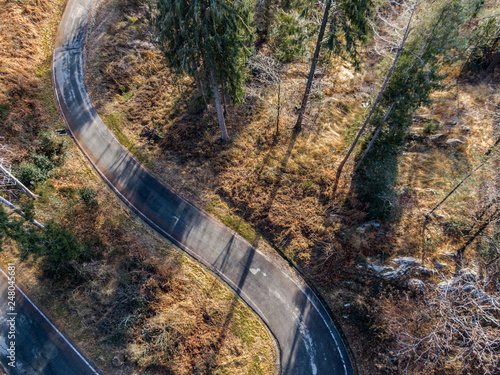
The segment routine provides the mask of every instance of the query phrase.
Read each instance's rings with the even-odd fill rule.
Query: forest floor
[[[101,180],[82,153],[67,135],[54,135],[66,141],[67,153],[64,164],[52,170],[50,178],[31,187],[40,197],[35,201],[36,219],[41,222],[53,219],[72,230],[81,241],[90,245],[96,260],[78,265],[72,277],[57,277],[44,271],[43,263],[36,259],[20,260],[18,248],[13,242],[4,239],[0,256],[0,264],[16,263],[18,283],[48,315],[83,351],[105,374],[198,374],[207,373],[230,374],[273,374],[275,368],[276,354],[272,338],[259,318],[212,274],[181,253],[138,222]],[[12,164],[13,169],[35,152],[42,133],[66,128],[59,111],[53,89],[51,68],[53,43],[65,1],[34,0],[18,1],[0,0],[0,137],[0,157],[5,165]],[[82,187],[97,195],[91,200],[82,198]],[[5,196],[17,202],[9,193]]]
[[[303,131],[298,135],[292,132],[308,72],[308,64],[302,61],[285,65],[281,83],[279,132],[276,136],[278,92],[275,85],[259,86],[250,78],[247,89],[259,95],[247,95],[243,105],[227,107],[227,120],[231,141],[220,143],[215,107],[200,102],[192,79],[177,77],[165,67],[160,51],[151,42],[152,31],[145,16],[145,5],[134,1],[122,2],[103,0],[97,6],[87,44],[86,76],[89,93],[99,113],[121,142],[159,178],[182,196],[216,217],[258,247],[267,251],[277,250],[298,267],[317,289],[337,318],[351,346],[362,374],[399,373],[392,340],[387,332],[388,318],[383,302],[405,294],[407,310],[415,309],[419,296],[407,281],[417,278],[429,285],[437,284],[455,272],[454,253],[466,236],[462,229],[471,221],[481,188],[481,181],[491,175],[491,169],[482,170],[466,183],[460,192],[442,206],[422,235],[425,215],[469,171],[480,163],[483,155],[493,143],[498,130],[498,75],[488,81],[476,79],[454,85],[459,72],[457,67],[451,67],[446,89],[433,93],[433,104],[419,110],[414,120],[409,142],[399,163],[398,218],[389,224],[373,222],[350,194],[350,178],[353,166],[348,164],[337,197],[333,200],[332,187],[336,169],[379,87],[381,58],[367,47],[363,55],[363,69],[358,73],[345,61],[326,58],[318,70]],[[420,266],[393,280],[382,277],[375,270],[391,266],[397,257],[414,257]],[[465,266],[478,270],[481,266],[481,245],[465,253]],[[258,53],[270,55],[265,44]]]

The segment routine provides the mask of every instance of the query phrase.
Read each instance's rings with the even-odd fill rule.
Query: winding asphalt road
[[[9,289],[8,276],[0,269],[0,365],[8,375],[100,375],[101,373],[94,369],[90,363],[29,299],[22,290],[16,287],[9,290],[15,293],[15,304],[9,302],[7,293]]]
[[[289,268],[284,260],[269,258],[226,227],[172,192],[148,171],[121,145],[107,128],[96,112],[86,91],[83,73],[83,46],[92,0],[69,0],[61,22],[57,37],[53,61],[53,74],[58,101],[69,128],[75,140],[99,173],[122,200],[138,215],[161,234],[213,271],[235,291],[262,319],[275,337],[279,348],[279,370],[283,375],[353,374],[352,366],[342,341],[323,305],[311,289]]]

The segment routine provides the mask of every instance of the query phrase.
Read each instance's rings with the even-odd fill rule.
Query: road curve
[[[58,31],[53,60],[53,72],[56,94],[64,117],[75,140],[99,173],[120,198],[138,215],[153,228],[210,269],[231,287],[262,319],[275,337],[279,348],[279,369],[282,374],[293,375],[353,374],[353,370],[346,350],[338,333],[335,329],[328,313],[318,298],[302,279],[289,269],[284,260],[270,259],[239,236],[216,220],[173,193],[148,171],[118,142],[99,117],[86,91],[83,69],[83,47],[87,25],[93,0],[69,0]]]
[[[94,369],[87,359],[80,353],[32,302],[21,289],[15,287],[15,289],[9,288],[8,277],[0,268],[0,365],[8,375],[100,375],[101,373]],[[9,302],[7,295],[8,290],[15,291],[15,305]]]

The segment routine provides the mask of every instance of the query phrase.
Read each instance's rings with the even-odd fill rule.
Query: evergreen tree
[[[365,41],[369,34],[369,25],[368,20],[372,10],[373,5],[371,0],[341,0],[335,4],[335,11],[330,18],[330,9],[332,4],[332,0],[326,0],[322,21],[320,28],[313,58],[312,58],[310,71],[298,116],[294,129],[297,131],[301,130],[304,115],[311,91],[317,60],[319,57],[327,24],[331,17],[330,24],[329,37],[326,43],[329,49],[334,53],[340,56],[344,56],[346,52],[358,69],[359,65],[357,47],[359,42]]]
[[[179,74],[187,74],[193,77],[198,83],[199,87],[203,84],[208,84],[214,94],[222,140],[229,140],[222,108],[220,94],[220,87],[224,87],[223,94],[228,93],[234,102],[240,102],[244,96],[243,84],[246,78],[246,62],[251,50],[255,32],[252,25],[254,16],[254,2],[249,0],[237,0],[233,1],[225,0],[156,0],[154,14],[154,22],[158,35],[159,44],[169,65]]]
[[[398,159],[406,144],[407,136],[414,114],[420,106],[430,104],[430,94],[440,86],[443,78],[442,65],[451,61],[456,52],[466,48],[467,42],[462,36],[461,27],[468,22],[477,11],[481,0],[447,0],[439,2],[424,10],[420,25],[415,29],[411,39],[405,45],[372,117],[371,124],[374,130],[373,137],[377,137],[371,142],[365,141],[357,157],[358,167],[353,178],[355,190],[359,198],[368,205],[370,213],[373,217],[385,220],[390,219],[394,213],[396,193],[394,189],[398,172]],[[382,128],[385,122],[387,126]]]

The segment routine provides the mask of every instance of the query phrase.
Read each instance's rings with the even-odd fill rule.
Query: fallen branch
[[[12,210],[16,213],[24,217],[26,217],[25,216],[21,210],[21,209],[17,207],[2,197],[0,197],[0,203],[6,206]],[[33,219],[32,224],[41,229],[45,228],[44,227],[44,225]]]
[[[14,181],[16,185],[17,186],[27,195],[33,199],[36,199],[38,196],[33,193],[23,184],[8,171],[4,166],[0,164],[0,172],[2,173],[10,179]]]

